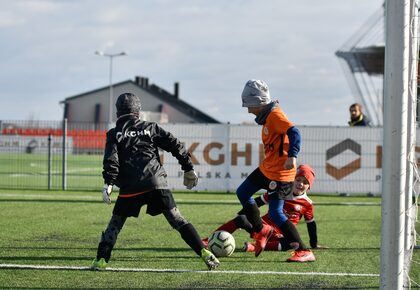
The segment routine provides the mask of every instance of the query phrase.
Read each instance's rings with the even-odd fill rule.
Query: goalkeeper
[[[110,196],[114,185],[118,186],[120,190],[114,207],[112,216],[106,229],[102,234],[97,251],[97,255],[91,266],[92,270],[101,270],[105,269],[110,259],[112,250],[116,242],[119,233],[123,227],[127,217],[138,217],[142,206],[147,205],[146,213],[152,216],[163,214],[171,226],[179,232],[183,240],[203,259],[209,270],[216,268],[220,263],[211,252],[206,249],[193,225],[183,217],[177,207],[171,191],[168,188],[165,171],[161,163],[159,155],[159,148],[171,153],[178,161],[184,173],[184,184],[189,190],[198,184],[198,178],[194,170],[190,155],[181,142],[170,133],[166,131],[153,122],[139,120],[141,106],[139,98],[131,93],[124,93],[118,97],[116,104],[117,116],[116,126],[107,132],[107,136],[103,161],[103,176],[105,183],[102,194],[103,200],[106,204],[111,204]]]
[[[296,176],[293,185],[293,194],[290,199],[285,200],[284,206],[283,210],[290,221],[296,226],[303,217],[307,224],[307,228],[309,236],[311,248],[316,249],[327,248],[318,244],[317,232],[317,228],[314,216],[314,208],[312,200],[306,195],[313,183],[315,176],[313,169],[309,165],[303,164],[298,167]],[[268,214],[262,217],[263,223],[273,227],[273,233],[269,239],[265,248],[266,251],[286,251],[290,249],[294,249],[294,245],[289,243],[283,235],[280,229],[270,218]],[[215,231],[225,231],[232,233],[239,228],[245,229],[248,233],[252,234],[252,226],[244,215],[240,212],[238,216],[219,227]],[[294,255],[286,261],[291,262],[310,262],[316,260],[312,253],[304,259],[296,259]],[[268,191],[255,199],[257,205],[261,206],[268,203]],[[255,244],[249,242],[245,242],[243,250],[249,252],[255,252]],[[203,239],[204,244],[208,244],[208,238]]]

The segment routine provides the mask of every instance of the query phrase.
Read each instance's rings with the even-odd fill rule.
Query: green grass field
[[[109,266],[116,271],[96,272],[87,270],[96,253],[96,248],[101,232],[106,226],[113,208],[102,203],[100,192],[5,190],[0,190],[0,226],[1,230],[0,249],[0,288],[15,289],[35,288],[39,289],[54,288],[79,289],[176,288],[189,289],[193,288],[280,289],[378,289],[380,285],[380,198],[364,197],[313,196],[318,230],[319,243],[331,248],[315,251],[317,262],[299,264],[285,262],[291,252],[264,252],[256,259],[252,253],[235,252],[231,257],[221,258],[221,265],[216,272],[207,272],[204,264],[167,223],[163,216],[151,217],[142,212],[139,219],[129,218],[119,237]],[[195,225],[200,235],[205,236],[226,220],[232,218],[240,208],[234,194],[175,192],[174,196],[183,215]],[[53,269],[18,269],[11,264],[57,266]],[[234,235],[239,248],[248,238],[246,232],[238,231]],[[420,267],[414,264],[410,275],[415,282],[420,281]],[[305,224],[301,224],[298,228],[304,240],[309,241]],[[414,252],[414,260],[420,261],[420,254],[418,250]],[[261,208],[264,214],[267,208]]]

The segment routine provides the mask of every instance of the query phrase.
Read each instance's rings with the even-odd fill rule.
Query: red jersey
[[[308,197],[306,193],[298,196],[293,195],[292,199],[285,200],[283,210],[286,215],[291,222],[295,225],[297,225],[302,217],[304,217],[306,223],[312,222],[314,219],[314,209],[312,200]],[[274,228],[274,236],[278,238],[282,236],[281,231],[270,218],[267,214],[262,217],[264,222],[270,225]],[[267,197],[265,193],[263,198],[264,202],[267,201]]]
[[[295,168],[288,170],[284,169],[284,164],[288,157],[289,141],[287,134],[288,129],[294,126],[292,122],[290,122],[285,114],[280,107],[275,107],[268,115],[265,123],[262,128],[262,140],[264,147],[264,151],[265,157],[259,167],[262,173],[269,179],[277,181],[290,182],[294,180],[296,174],[296,170]]]

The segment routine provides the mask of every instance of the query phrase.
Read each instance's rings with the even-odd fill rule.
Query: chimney
[[[139,76],[136,76],[135,79],[135,83],[139,85],[140,87],[144,88],[148,88],[148,78]]]
[[[176,82],[174,84],[174,97],[177,99],[179,99],[179,84],[180,83]]]

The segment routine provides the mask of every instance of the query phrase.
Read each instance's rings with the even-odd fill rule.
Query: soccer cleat
[[[292,253],[292,257],[288,258],[287,261],[288,262],[311,262],[315,261],[315,257],[312,251],[308,249],[304,249],[306,250],[297,250]]]
[[[107,265],[107,263],[104,258],[100,258],[102,259],[99,259],[99,261],[95,259],[92,263],[91,267],[89,268],[92,270],[105,270]]]
[[[265,224],[261,230],[261,231],[257,233],[253,233],[252,237],[255,241],[255,257],[258,257],[265,248],[266,245],[268,240],[271,236],[273,232],[273,227],[270,226]]]
[[[243,252],[254,252],[255,250],[255,245],[249,242],[244,242],[244,245],[242,249]]]
[[[203,239],[202,238],[202,242],[205,248],[208,249],[208,238],[207,237]]]
[[[203,248],[201,251],[201,257],[207,266],[208,268],[208,270],[213,270],[217,268],[220,264],[219,260],[216,258],[214,254],[207,250],[208,249]]]

